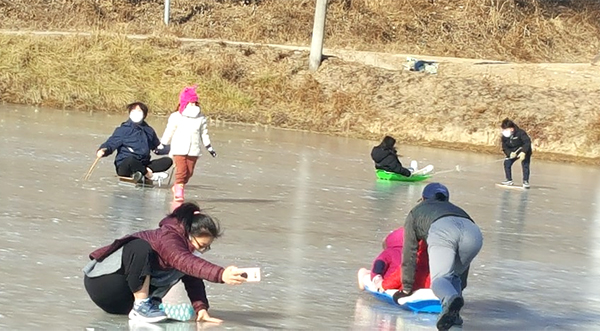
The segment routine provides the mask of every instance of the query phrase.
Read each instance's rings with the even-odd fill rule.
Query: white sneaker
[[[151,178],[152,181],[162,181],[164,179],[168,178],[168,173],[164,172],[154,172]]]
[[[418,164],[416,160],[412,160],[410,163],[410,168],[414,169],[414,171],[417,171],[418,169]]]

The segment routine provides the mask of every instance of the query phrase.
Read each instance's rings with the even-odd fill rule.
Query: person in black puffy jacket
[[[517,160],[521,161],[523,176],[523,188],[529,189],[530,165],[531,157],[532,153],[531,140],[527,133],[516,125],[512,120],[506,118],[501,122],[502,133],[502,137],[501,139],[503,152],[506,156],[504,163],[504,165],[506,180],[501,183],[507,185],[513,185],[512,174],[511,167]]]
[[[409,178],[414,170],[410,168],[404,168],[398,158],[396,149],[394,146],[396,141],[393,137],[389,136],[385,136],[383,140],[379,145],[374,147],[371,152],[371,156],[375,164],[375,168],[395,173],[402,175]]]

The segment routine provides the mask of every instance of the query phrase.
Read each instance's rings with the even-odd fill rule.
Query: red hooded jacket
[[[165,218],[159,224],[159,228],[151,230],[147,230],[135,233],[116,240],[112,244],[100,248],[96,250],[89,255],[90,259],[95,259],[100,262],[127,243],[135,239],[142,239],[148,242],[156,254],[158,262],[158,266],[160,270],[166,270],[175,269],[185,274],[181,279],[185,286],[186,291],[190,300],[196,311],[204,309],[208,309],[209,305],[206,295],[204,284],[202,279],[216,283],[223,283],[222,278],[224,268],[209,262],[192,254],[195,249],[189,240],[183,224],[174,218]]]
[[[422,240],[419,243],[417,254],[417,258],[415,274],[415,279],[413,287],[413,291],[423,288],[430,288],[431,284],[429,266],[429,262],[427,248],[427,243]],[[402,290],[402,268],[398,267],[393,273],[383,279],[382,286],[385,290],[394,289]]]
[[[388,234],[385,240],[385,247],[383,251],[378,255],[373,264],[372,269],[371,277],[374,277],[376,274],[372,271],[376,269],[375,265],[380,261],[384,262],[384,267],[380,274],[381,274],[384,279],[388,277],[400,267],[402,259],[402,252],[404,233],[404,229],[401,227]]]

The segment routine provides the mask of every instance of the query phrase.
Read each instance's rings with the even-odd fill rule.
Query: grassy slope
[[[378,139],[382,134],[391,133],[405,141],[443,145],[448,147],[487,150],[497,142],[497,125],[502,118],[510,116],[531,132],[539,151],[597,158],[599,154],[600,123],[597,119],[598,77],[582,72],[558,75],[533,66],[505,67],[466,66],[457,64],[442,64],[440,75],[432,76],[368,67],[333,59],[326,61],[318,74],[306,72],[307,53],[256,48],[217,45],[183,45],[170,36],[139,42],[100,34],[90,38],[0,37],[0,98],[5,101],[81,109],[118,110],[133,100],[144,100],[157,112],[167,113],[175,107],[177,93],[184,84],[199,83],[205,109],[214,118]],[[587,59],[598,42],[597,26],[592,24],[593,13],[554,7],[544,9],[531,5],[516,10],[513,0],[494,12],[488,1],[419,2],[418,8],[406,1],[370,0],[368,5],[363,1],[331,1],[328,47],[350,45],[356,48],[434,53],[438,55],[471,56],[516,60],[565,61]],[[257,7],[194,1],[195,14],[187,22],[162,31],[163,35],[179,35],[275,42],[306,43],[305,31],[312,15],[311,1],[288,0],[285,7],[278,1],[264,1]],[[31,11],[25,11],[22,2],[0,3],[0,14],[11,13],[10,20],[0,19],[1,28],[102,29],[114,31],[145,32],[158,29],[161,9],[155,1],[139,1],[137,6],[124,1],[97,1],[97,9],[88,1],[39,1],[31,1]],[[482,18],[474,16],[473,23],[492,19],[488,29],[510,19],[521,18],[488,36],[477,39],[475,26],[465,26],[442,33],[436,25],[442,22],[457,24],[458,14],[463,11],[462,18],[486,10],[489,15]],[[376,31],[387,31],[390,20],[405,30],[394,39],[376,38]],[[537,30],[539,34],[522,34],[521,47],[516,47],[511,32],[519,26]],[[177,20],[190,11],[191,1],[180,0],[172,15]],[[48,20],[40,19],[58,11],[73,13]],[[408,34],[406,29],[414,25],[421,27],[420,34]],[[553,43],[538,44],[541,37],[552,37]],[[427,39],[426,43],[411,44],[415,38]],[[567,30],[579,35],[559,35]],[[423,14],[431,19],[423,26]],[[43,4],[48,9],[45,13],[38,10]],[[562,12],[561,16],[551,16],[552,11]],[[118,22],[109,28],[108,22]]]
[[[407,53],[520,61],[563,62],[586,62],[599,52],[600,2],[591,0],[436,0],[433,4],[427,0],[330,0],[326,35],[328,47]],[[276,43],[309,45],[314,11],[314,0],[261,0],[258,5],[242,6],[241,1],[223,0],[172,0],[172,25],[168,32],[179,36]],[[0,28],[15,28],[83,30],[97,29],[149,34],[163,29],[162,17],[163,1],[151,0],[63,0],[57,1],[37,0],[0,1]]]

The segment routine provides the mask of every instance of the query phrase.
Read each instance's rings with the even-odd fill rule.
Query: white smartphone
[[[242,277],[246,278],[248,283],[249,282],[258,282],[262,279],[261,278],[260,268],[238,268],[238,270],[243,272]]]

